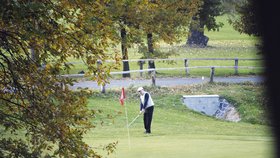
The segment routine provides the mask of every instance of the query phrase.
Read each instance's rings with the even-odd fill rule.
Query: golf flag
[[[124,105],[124,101],[126,97],[125,98],[125,93],[124,88],[122,88],[121,95],[119,99],[121,105]]]

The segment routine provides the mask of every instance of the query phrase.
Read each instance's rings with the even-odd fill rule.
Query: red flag
[[[126,97],[125,96],[125,92],[123,87],[122,90],[121,95],[119,100],[121,105],[124,105],[124,101]]]

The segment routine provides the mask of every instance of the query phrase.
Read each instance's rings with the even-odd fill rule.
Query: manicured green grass
[[[268,124],[269,122],[265,114],[266,109],[263,105],[263,85],[257,85],[249,83],[243,84],[225,84],[217,83],[215,84],[208,84],[168,88],[160,87],[143,87],[152,94],[155,104],[155,108],[152,126],[152,135],[147,135],[143,134],[144,130],[142,116],[129,128],[130,139],[128,139],[128,132],[126,126],[125,108],[127,109],[128,115],[128,122],[132,121],[137,115],[139,111],[139,97],[136,92],[136,87],[131,87],[126,90],[127,97],[125,107],[120,105],[118,99],[120,95],[120,90],[112,90],[103,95],[97,92],[89,99],[89,108],[94,109],[102,109],[102,113],[101,111],[92,122],[97,126],[85,136],[85,141],[91,145],[98,151],[106,155],[102,149],[107,143],[118,142],[116,152],[107,157],[120,157],[124,158],[135,157],[157,157],[161,158],[182,157],[198,158],[202,157],[215,158],[231,157],[262,158],[273,158],[274,149],[274,141],[272,133]],[[242,119],[239,123],[225,121],[206,116],[188,109],[181,102],[182,95],[189,95],[192,94],[217,94],[225,97],[236,107],[240,113]],[[254,119],[247,119],[250,115]]]
[[[249,36],[245,34],[241,34],[233,29],[231,25],[228,23],[227,18],[228,20],[228,15],[224,15],[222,16],[216,17],[216,21],[219,22],[221,22],[225,25],[221,28],[220,28],[218,32],[208,31],[205,32],[206,36],[210,37],[210,41],[219,40],[234,40],[247,41],[247,40],[251,41],[256,38]]]
[[[172,158],[177,157],[184,158],[182,157],[195,158],[226,158],[224,157],[231,158],[241,157],[244,158],[273,158],[274,156],[272,153],[271,146],[272,146],[270,138],[254,136],[253,137],[241,136],[198,135],[190,135],[184,136],[176,135],[166,136],[150,135],[152,136],[134,137],[130,138],[131,144],[130,142],[131,147],[129,149],[127,138],[116,138],[111,140],[117,140],[119,141],[116,152],[106,157],[109,158],[129,158],[133,157],[140,158]],[[104,139],[98,139],[94,142],[104,143]],[[124,134],[126,134],[124,130]]]

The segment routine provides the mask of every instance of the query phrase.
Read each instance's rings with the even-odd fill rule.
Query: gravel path
[[[155,82],[157,86],[177,86],[184,85],[199,84],[207,82],[211,81],[210,80],[209,78],[157,78]],[[135,80],[129,79],[123,79],[119,80],[110,80],[110,84],[106,84],[106,89],[114,89],[122,87],[127,87],[131,86],[135,87],[144,86],[148,86],[152,84],[152,83],[151,79],[139,79]],[[239,83],[246,82],[248,82],[259,83],[264,81],[264,78],[260,76],[250,76],[244,77],[234,76],[232,77],[216,77],[214,78],[214,82]],[[79,87],[83,88],[96,89],[100,89],[101,87],[94,81],[79,81],[74,84],[71,88],[73,89],[77,89]]]

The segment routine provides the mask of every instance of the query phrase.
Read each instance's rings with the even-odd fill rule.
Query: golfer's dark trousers
[[[146,131],[146,133],[151,133],[151,124],[153,115],[154,107],[155,106],[150,106],[152,107],[147,107],[149,108],[145,109],[144,118],[144,127]]]

